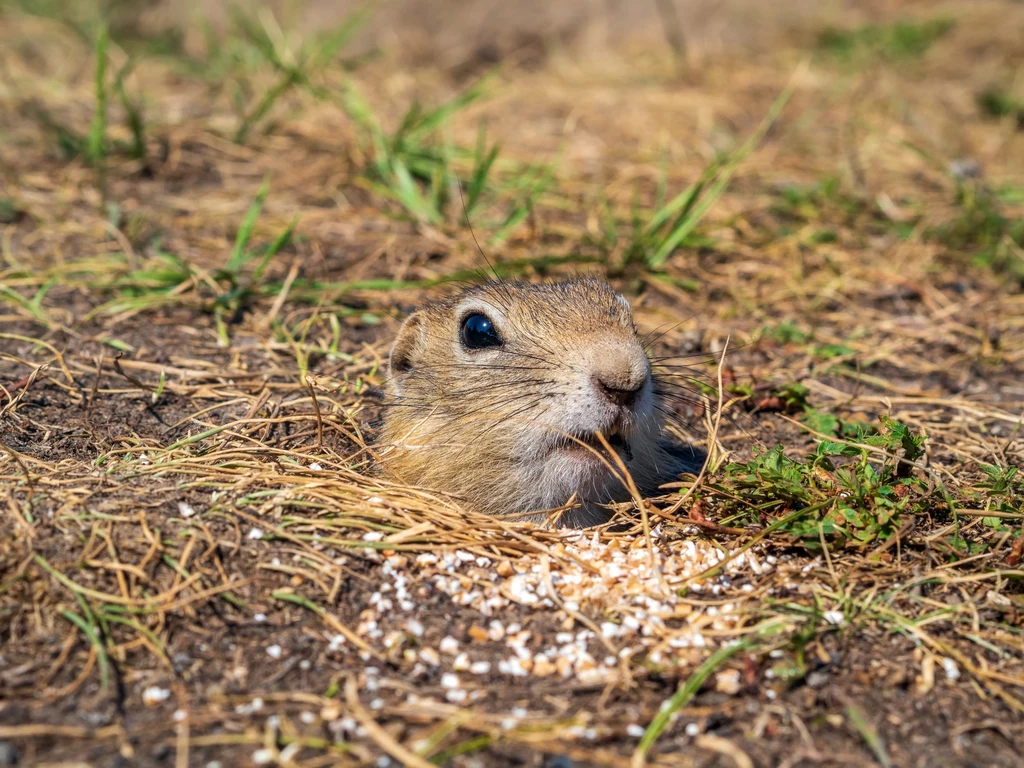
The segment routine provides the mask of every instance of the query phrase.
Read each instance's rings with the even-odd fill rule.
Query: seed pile
[[[659,525],[646,535],[567,532],[544,554],[500,561],[462,549],[414,554],[386,551],[372,553],[384,578],[361,614],[357,634],[388,649],[413,637],[415,646],[404,649],[405,660],[414,663],[412,677],[421,679],[440,670],[440,686],[449,702],[458,703],[484,692],[467,690],[468,680],[490,676],[559,678],[587,685],[602,685],[619,681],[628,662],[641,655],[654,665],[689,666],[691,658],[687,651],[716,645],[742,622],[741,604],[755,591],[748,578],[774,570],[776,558],[747,551],[729,559],[720,575],[701,579],[700,574],[723,563],[730,555],[716,544],[695,535],[681,538],[677,527],[670,537]],[[423,625],[415,616],[417,601],[434,591],[444,594],[456,605],[475,609],[486,621],[467,627],[460,638],[449,634],[430,643],[423,636]],[[536,615],[553,616],[553,630],[543,634],[534,628]],[[504,657],[495,663],[476,657],[486,645],[488,659],[494,657],[494,644],[504,644]],[[380,540],[381,533],[366,534],[369,540]],[[522,620],[508,621],[509,614]]]

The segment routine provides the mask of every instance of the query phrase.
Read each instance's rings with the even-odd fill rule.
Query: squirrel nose
[[[621,407],[626,408],[631,406],[640,392],[643,386],[643,381],[631,389],[622,389],[599,378],[597,380],[598,387],[604,396],[612,403]]]
[[[648,378],[646,357],[642,353],[632,354],[633,350],[621,350],[611,349],[602,351],[594,365],[592,376],[595,387],[605,399],[614,405],[624,408],[632,406],[646,383]]]

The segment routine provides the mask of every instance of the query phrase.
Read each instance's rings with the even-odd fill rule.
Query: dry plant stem
[[[724,399],[723,368],[731,336],[727,337],[720,356],[717,369],[718,401],[714,419],[713,428],[708,438],[709,449],[701,469],[690,488],[663,513],[673,517],[700,486],[708,470],[712,454],[711,446],[715,445],[720,430]]]
[[[395,759],[402,765],[412,768],[434,768],[433,764],[420,757],[399,743],[383,728],[376,721],[372,716],[361,704],[359,700],[357,683],[354,676],[349,676],[345,685],[346,701],[354,718],[365,728],[370,738],[388,754]]]
[[[321,452],[323,445],[323,421],[318,401],[311,382],[307,377],[305,384],[309,393],[315,411],[317,430],[316,452]]]

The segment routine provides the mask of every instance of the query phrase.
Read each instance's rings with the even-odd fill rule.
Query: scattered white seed
[[[630,724],[627,728],[627,735],[633,738],[638,738],[642,737],[646,730],[641,726],[637,724]]]
[[[150,686],[143,691],[142,698],[144,703],[148,706],[153,706],[167,700],[171,695],[171,691],[167,689],[156,686]]]
[[[941,664],[948,680],[955,681],[960,678],[961,674],[958,666],[954,660],[950,658],[943,658]]]
[[[409,633],[419,638],[424,632],[424,627],[420,622],[414,619],[409,619],[406,624],[407,629]]]
[[[178,505],[179,514],[184,518],[188,518],[194,515],[195,511],[193,507],[186,502],[179,502]]]
[[[845,617],[842,611],[833,610],[823,612],[823,618],[828,624],[836,626],[842,626],[845,621]]]
[[[498,666],[499,672],[508,675],[518,677],[524,677],[528,675],[528,671],[523,665],[521,660],[515,656],[509,659],[500,661]]]
[[[452,636],[447,636],[441,640],[438,647],[441,652],[451,655],[453,655],[458,652],[459,645],[458,641]]]
[[[442,676],[440,683],[443,688],[450,689],[459,688],[461,685],[461,681],[457,675],[451,673],[447,673]]]
[[[283,650],[280,645],[275,645],[270,646],[266,648],[266,652],[269,657],[276,659],[280,659],[283,653]]]
[[[716,675],[715,687],[717,691],[730,695],[736,695],[741,691],[740,674],[739,670],[724,670]]]
[[[262,539],[264,534],[262,530],[258,528],[254,527],[249,531],[248,535],[248,539],[253,540],[258,540]]]
[[[445,694],[447,700],[453,703],[460,703],[466,700],[468,693],[465,689],[448,689]]]

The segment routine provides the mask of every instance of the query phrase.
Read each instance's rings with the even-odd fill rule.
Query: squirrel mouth
[[[570,436],[560,436],[555,446],[555,450],[562,451],[574,451],[594,456],[587,448],[592,448],[600,452],[604,449],[596,431],[585,431]],[[609,446],[627,461],[632,461],[633,455],[629,443],[623,433],[618,428],[614,427],[606,432],[602,432]]]

